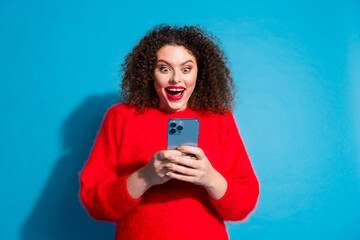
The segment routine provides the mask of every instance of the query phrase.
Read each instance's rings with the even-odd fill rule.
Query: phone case
[[[197,147],[198,143],[199,128],[200,124],[199,120],[195,118],[173,118],[168,121],[167,147],[168,150],[173,150],[183,145],[189,146],[193,146]]]

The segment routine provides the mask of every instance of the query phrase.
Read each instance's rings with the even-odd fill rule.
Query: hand
[[[215,178],[218,177],[217,172],[212,166],[210,162],[207,158],[202,149],[197,147],[183,146],[176,149],[183,154],[180,156],[176,155],[173,159],[169,159],[165,165],[168,169],[166,176],[172,178],[180,180],[189,182],[207,187],[211,187]]]
[[[169,159],[169,161],[166,165],[169,171],[167,172],[166,176],[176,179],[200,185],[205,187],[212,199],[218,199],[222,198],[227,190],[227,182],[225,178],[217,171],[213,168],[210,162],[205,155],[202,149],[197,147],[183,146],[177,149],[183,156],[176,156],[172,159]]]
[[[172,160],[183,155],[182,154],[181,152],[177,150],[163,150],[165,151],[160,151],[155,153],[151,159],[141,170],[142,175],[149,185],[150,186],[155,185],[162,184],[166,182],[172,178],[166,175],[169,170],[167,166],[170,162]]]

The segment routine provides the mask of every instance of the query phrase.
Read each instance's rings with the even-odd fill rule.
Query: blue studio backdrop
[[[159,23],[178,24],[198,24],[212,32],[220,39],[231,64],[232,75],[239,89],[235,113],[241,133],[261,185],[261,194],[255,211],[243,222],[227,223],[230,239],[360,239],[359,219],[360,215],[360,125],[360,1],[283,1],[193,1],[189,2],[119,1],[50,1],[0,0],[0,92],[1,108],[0,129],[0,203],[1,209],[0,240],[99,239],[113,239],[115,228],[113,224],[95,221],[88,216],[78,200],[78,174],[85,163],[103,116],[107,109],[118,101],[119,67],[128,52],[150,28]]]

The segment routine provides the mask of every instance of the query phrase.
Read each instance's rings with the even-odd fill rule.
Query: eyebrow
[[[157,63],[162,62],[167,63],[165,64],[171,65],[171,64],[164,60],[160,59],[157,61]],[[193,62],[192,63],[194,62],[192,60],[189,60],[185,61],[186,62],[180,64],[180,65],[184,65],[189,62]]]

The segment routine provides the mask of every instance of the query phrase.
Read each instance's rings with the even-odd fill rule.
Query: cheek
[[[154,82],[154,87],[156,92],[159,97],[161,96],[161,87],[158,83]]]
[[[155,74],[153,78],[154,82],[154,86],[160,88],[165,88],[166,84],[168,80],[168,76],[163,74]]]
[[[155,75],[153,78],[153,82],[155,89],[157,89],[161,88],[161,79],[157,76]]]
[[[195,74],[191,76],[189,76],[188,83],[188,87],[194,88],[196,84],[196,79],[197,75]]]
[[[164,98],[164,92],[163,94],[164,86],[161,82],[161,79],[157,78],[155,79],[154,80],[154,87],[158,97],[161,99]]]
[[[197,70],[193,72],[192,71],[191,79],[192,85],[195,86],[197,78],[198,71]]]

